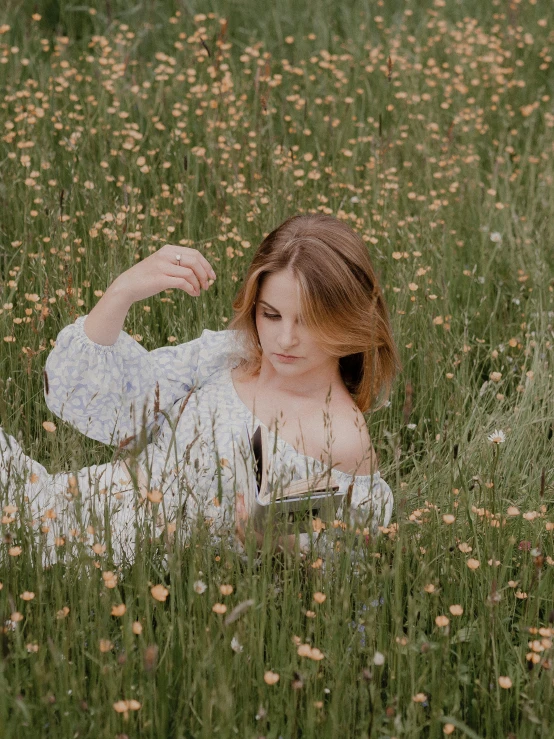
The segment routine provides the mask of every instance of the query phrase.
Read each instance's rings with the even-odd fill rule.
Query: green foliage
[[[554,413],[552,375],[554,264],[552,8],[543,2],[282,2],[263,9],[255,3],[128,3],[112,0],[83,5],[55,0],[6,1],[0,9],[0,283],[0,425],[52,473],[111,461],[114,452],[59,422],[53,435],[41,425],[53,419],[44,402],[42,370],[58,332],[92,307],[116,276],[169,241],[201,250],[218,273],[214,287],[197,299],[173,290],[133,305],[124,329],[149,349],[198,337],[203,328],[222,329],[230,319],[232,300],[260,239],[294,212],[318,210],[348,221],[363,237],[380,278],[404,365],[386,408],[366,419],[382,470],[396,497],[392,525],[377,538],[353,537],[320,564],[312,558],[239,555],[198,524],[190,540],[168,552],[144,530],[134,563],[116,568],[110,554],[66,536],[52,569],[41,568],[40,538],[9,507],[16,491],[1,488],[3,541],[0,545],[0,722],[2,737],[337,737],[550,737],[553,718],[553,449]],[[167,600],[155,600],[150,589],[158,584],[168,589]],[[506,442],[487,441],[496,428],[505,431]],[[230,624],[224,622],[241,602],[245,610]],[[268,672],[280,675],[273,685],[263,679]]]

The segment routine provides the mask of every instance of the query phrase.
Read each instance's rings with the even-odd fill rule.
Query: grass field
[[[0,269],[0,425],[52,473],[111,461],[115,452],[52,416],[44,402],[42,370],[59,330],[90,310],[115,277],[168,242],[198,248],[219,275],[212,289],[197,299],[175,290],[134,304],[124,329],[148,349],[194,339],[204,328],[223,329],[231,317],[231,303],[255,249],[264,235],[296,211],[320,211],[341,218],[362,234],[383,286],[404,367],[385,408],[366,417],[383,475],[395,492],[393,521],[376,539],[357,541],[355,566],[346,547],[325,562],[239,555],[211,545],[200,525],[191,546],[177,553],[165,571],[154,542],[144,541],[133,567],[117,571],[109,556],[67,540],[65,561],[43,571],[31,533],[10,509],[14,491],[0,490],[3,509],[0,581],[0,736],[15,737],[268,737],[386,737],[551,738],[554,719],[554,396],[553,389],[554,205],[553,6],[544,0],[329,2],[221,2],[80,3],[5,0],[0,9]]]

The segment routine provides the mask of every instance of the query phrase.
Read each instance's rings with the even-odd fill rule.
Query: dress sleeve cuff
[[[115,343],[111,345],[103,345],[95,342],[89,338],[84,329],[84,322],[88,315],[88,314],[75,319],[75,339],[79,344],[92,349],[99,354],[108,354],[118,350],[125,342],[125,336],[129,336],[123,331],[121,331]]]

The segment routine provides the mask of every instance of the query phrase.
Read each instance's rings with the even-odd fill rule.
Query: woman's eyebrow
[[[261,300],[258,302],[262,303],[272,310],[278,313],[279,313],[278,309],[275,308],[265,301]]]

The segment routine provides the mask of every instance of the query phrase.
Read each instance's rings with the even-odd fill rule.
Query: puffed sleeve
[[[176,346],[167,346],[148,351],[125,331],[121,331],[115,344],[107,346],[93,342],[84,331],[85,314],[61,330],[57,337],[55,346],[48,356],[45,365],[44,394],[47,407],[62,420],[66,421],[90,438],[115,446],[137,434],[141,430],[143,407],[146,411],[146,428],[148,433],[154,424],[156,384],[159,386],[158,407],[159,411],[167,411],[193,387],[198,388],[236,351],[237,330],[216,331],[205,329],[199,338]]]

